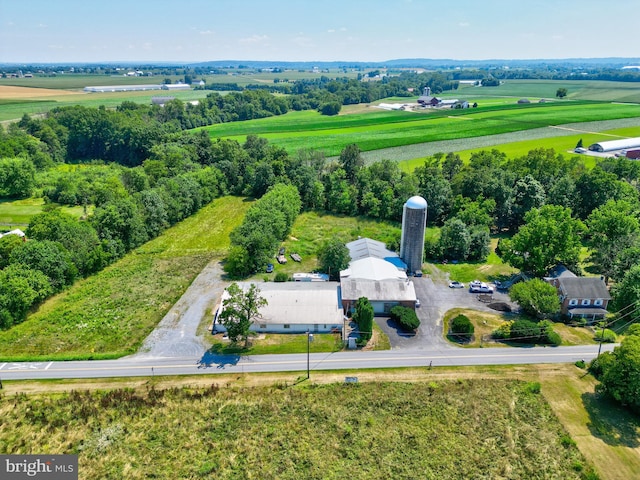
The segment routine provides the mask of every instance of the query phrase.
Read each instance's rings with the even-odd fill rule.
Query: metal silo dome
[[[420,209],[427,209],[428,205],[427,206],[427,202],[423,197],[419,196],[414,196],[409,199],[406,202],[404,206],[408,208],[419,210]]]

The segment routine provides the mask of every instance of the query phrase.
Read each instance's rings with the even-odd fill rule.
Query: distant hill
[[[218,60],[188,64],[192,67],[231,68],[247,67],[255,69],[266,68],[299,69],[310,70],[314,68],[323,69],[358,68],[425,68],[429,69],[442,68],[483,68],[500,67],[521,68],[547,66],[582,67],[589,66],[619,68],[629,65],[636,65],[640,64],[640,58],[578,58],[556,59],[496,59],[474,60],[436,59],[393,59],[381,62],[335,61],[328,62],[316,61],[292,62],[286,61]]]

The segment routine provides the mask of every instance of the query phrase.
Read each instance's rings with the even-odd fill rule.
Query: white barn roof
[[[353,278],[343,278],[341,281],[342,299],[347,300],[356,300],[361,297],[365,297],[371,302],[377,301],[398,302],[415,302],[416,298],[415,288],[413,282],[405,280],[372,280]]]
[[[258,322],[262,324],[335,324],[342,325],[343,319],[343,312],[337,282],[265,282],[257,285],[260,290],[260,296],[266,299],[268,304],[259,310],[262,317]],[[251,282],[237,283],[245,292],[250,288]],[[226,289],[222,296],[222,301],[229,297]]]
[[[603,152],[608,152],[612,151],[625,149],[636,148],[640,147],[640,137],[631,138],[616,140],[600,142],[590,145],[588,149],[592,151]]]
[[[405,272],[399,269],[391,263],[383,259],[372,257],[369,257],[354,261],[349,264],[349,268],[340,272],[340,278],[346,278],[372,280],[376,281],[392,279],[400,280],[404,280],[408,277]]]
[[[363,238],[347,243],[346,246],[348,248],[352,262],[355,261],[371,257],[381,259],[391,263],[398,269],[406,270],[406,265],[399,257],[397,253],[387,249],[385,244],[379,241],[367,238]]]

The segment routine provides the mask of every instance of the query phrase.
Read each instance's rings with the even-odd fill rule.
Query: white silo
[[[407,265],[408,273],[414,273],[422,268],[422,264],[424,252],[424,242],[427,214],[427,201],[420,196],[413,196],[405,203],[403,208],[402,227],[400,250],[400,256]]]

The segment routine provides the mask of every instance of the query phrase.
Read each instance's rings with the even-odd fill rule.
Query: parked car
[[[268,263],[266,267],[266,273],[272,273],[274,270],[274,265],[272,263]]]
[[[464,283],[456,281],[451,281],[449,284],[449,288],[463,288],[465,287]]]
[[[493,293],[494,291],[493,287],[490,286],[483,282],[479,282],[475,281],[470,283],[469,290],[472,293]]]
[[[414,274],[415,277],[421,277],[423,276],[423,272],[420,270],[416,270]]]
[[[420,300],[418,299],[416,299],[415,303],[415,307],[418,308],[421,306]]]

